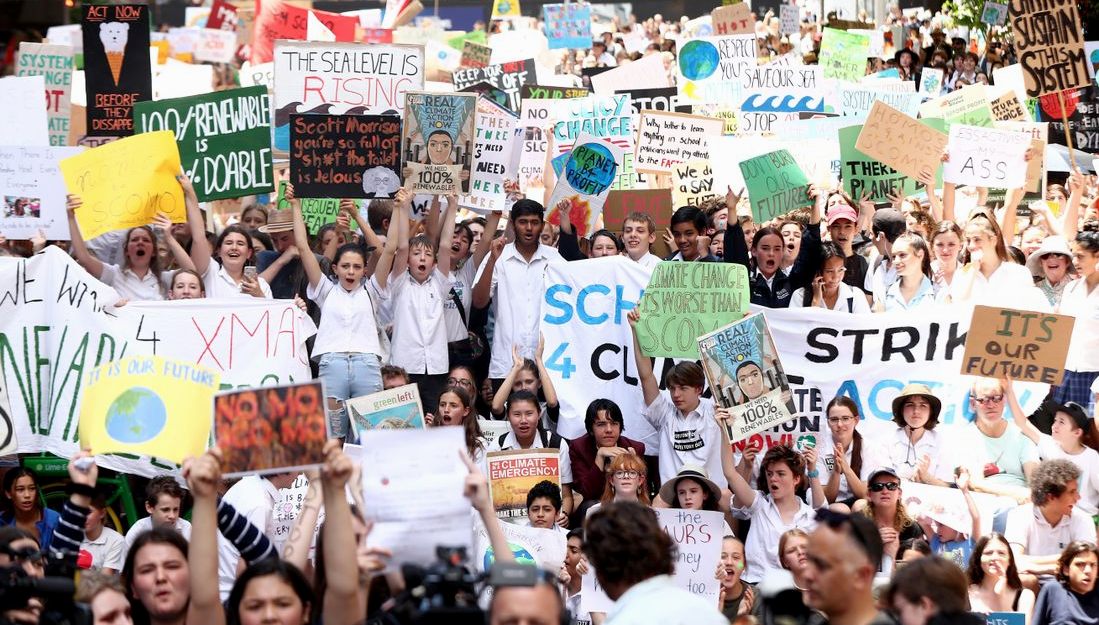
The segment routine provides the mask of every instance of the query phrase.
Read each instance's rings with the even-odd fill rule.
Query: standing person
[[[1042,588],[1035,603],[1031,625],[1094,625],[1099,622],[1099,603],[1093,593],[1099,573],[1099,550],[1092,541],[1075,541],[1065,547],[1057,560],[1056,575],[1057,581],[1046,583]]]
[[[1056,235],[1047,237],[1042,241],[1040,246],[1028,256],[1026,265],[1028,269],[1035,278],[1038,287],[1046,297],[1051,307],[1057,309],[1060,305],[1065,287],[1074,280],[1072,259],[1072,252],[1065,237]]]
[[[261,277],[269,283],[274,298],[280,299],[307,298],[307,287],[311,284],[304,264],[306,255],[312,256],[314,262],[320,264],[324,273],[328,273],[330,269],[330,262],[328,258],[311,250],[307,239],[304,245],[297,241],[294,230],[295,222],[295,212],[300,212],[300,200],[295,199],[293,185],[288,183],[285,190],[286,199],[291,203],[291,209],[278,211],[271,215],[269,222],[259,228],[259,232],[269,235],[275,250],[258,252],[255,256],[257,269]],[[310,315],[317,312],[314,307]]]
[[[251,475],[243,478],[230,488],[223,497],[224,502],[234,507],[239,515],[247,520],[269,538],[274,537],[273,526],[274,508],[280,497],[279,490],[289,488],[297,477],[296,471],[262,476]],[[227,538],[219,534],[218,539],[218,569],[219,589],[223,601],[227,599],[243,564],[240,552]]]
[[[1076,320],[1069,345],[1069,352],[1065,367],[1066,371],[1062,384],[1053,389],[1053,400],[1061,405],[1071,401],[1084,406],[1091,406],[1093,402],[1090,387],[1099,376],[1099,329],[1095,326],[1099,316],[1099,270],[1099,232],[1085,230],[1077,235],[1072,245],[1073,264],[1079,277],[1063,290],[1059,313],[1075,316]]]
[[[494,240],[480,277],[473,291],[473,307],[484,308],[491,303],[496,322],[491,351],[489,376],[497,387],[510,370],[512,346],[518,346],[522,357],[532,357],[539,341],[539,325],[541,317],[541,291],[531,285],[540,285],[546,267],[551,263],[564,262],[557,250],[538,241],[545,215],[543,205],[525,198],[514,203],[509,214],[510,223],[515,232],[515,242],[508,245],[503,236]]]
[[[676,546],[660,526],[655,513],[640,504],[629,502],[607,503],[589,516],[585,523],[585,538],[584,549],[594,568],[600,585],[615,603],[607,616],[606,625],[726,625],[728,621],[710,603],[672,584],[671,575],[675,569]]]
[[[463,428],[467,452],[474,463],[480,467],[485,467],[485,452],[488,442],[481,428],[473,407],[472,390],[462,386],[448,386],[440,395],[437,404],[437,414],[425,413],[425,420],[428,426],[455,426]]]
[[[875,310],[887,312],[911,310],[921,306],[935,303],[935,293],[931,277],[931,255],[925,240],[917,234],[903,234],[894,241],[891,247],[893,269],[896,273],[896,280],[886,289],[884,299],[875,302]]]
[[[1035,600],[1034,594],[1031,590],[1024,588],[1018,572],[1013,551],[1006,538],[998,533],[993,533],[981,538],[974,547],[968,564],[967,573],[969,581],[969,599],[973,611],[986,613],[995,612],[1015,612],[1030,616]]]
[[[1033,285],[1033,279],[1026,267],[1011,262],[1000,227],[992,217],[984,213],[976,213],[969,219],[964,232],[965,253],[963,257],[964,266],[956,273],[949,292],[949,301],[956,303],[969,302],[994,305],[998,302],[1008,302],[1015,306],[1031,310],[1045,310],[1049,308],[1045,298]],[[1011,299],[1004,300],[1009,294]]]
[[[639,212],[632,212],[626,216],[623,224],[622,241],[624,245],[626,254],[629,258],[649,270],[655,270],[656,265],[661,262],[661,258],[651,253],[651,245],[656,241],[656,223],[649,215]]]
[[[841,188],[828,193],[826,216],[826,224],[829,235],[830,242],[838,246],[844,258],[844,269],[843,282],[849,286],[864,292],[868,263],[865,257],[854,252],[853,245],[855,237],[859,232],[858,213],[855,203]]]
[[[778,555],[782,569],[789,571],[792,575],[794,587],[802,591],[807,588],[806,574],[808,567],[808,559],[807,554],[809,535],[804,529],[794,528],[785,532],[780,536],[778,544]]]
[[[191,526],[190,522],[180,516],[182,504],[185,492],[173,476],[161,475],[150,480],[146,486],[145,497],[145,509],[148,515],[134,523],[127,532],[125,536],[127,550],[130,549],[139,535],[156,527],[162,527],[176,531],[186,539],[190,540]]]
[[[826,625],[894,625],[893,619],[886,613],[878,610],[872,592],[874,578],[882,563],[882,544],[879,532],[871,520],[861,515],[848,515],[823,509],[816,514],[820,524],[810,533],[804,598],[808,606],[823,613]]]
[[[549,431],[556,431],[560,413],[560,407],[552,380],[543,362],[544,341],[540,335],[533,359],[521,358],[517,345],[512,348],[513,366],[494,393],[491,409],[492,418],[505,418],[504,403],[513,390],[522,390],[530,392],[536,396],[541,392],[546,401],[540,404],[540,415],[541,427]]]
[[[203,278],[207,295],[211,298],[239,298],[243,297],[272,298],[270,285],[255,270],[249,263],[254,253],[254,248],[251,235],[243,226],[236,224],[226,227],[218,237],[212,250],[205,236],[193,239],[190,253],[195,269]],[[218,257],[211,256],[215,250]]]
[[[507,401],[506,410],[509,423],[509,431],[490,443],[489,451],[503,451],[515,449],[557,449],[559,456],[559,468],[563,502],[563,510],[566,515],[571,515],[575,508],[571,486],[572,481],[571,464],[567,442],[558,435],[540,427],[538,417],[538,400],[530,391],[513,391]]]
[[[44,506],[38,492],[38,474],[29,468],[19,467],[8,470],[3,477],[4,508],[0,515],[0,527],[13,526],[22,530],[35,539],[42,551],[48,551],[52,542],[53,536],[61,520],[60,515],[55,511]]]
[[[1022,572],[1036,574],[1052,574],[1058,571],[1058,555],[1073,541],[1095,541],[1096,529],[1092,518],[1075,507],[1079,499],[1078,487],[1079,469],[1072,463],[1066,460],[1049,460],[1041,463],[1033,472],[1030,479],[1031,503],[1012,509],[1008,515],[1004,534],[1013,549]]]
[[[931,241],[934,258],[931,263],[932,275],[937,294],[949,289],[959,265],[959,258],[963,233],[960,227],[953,221],[945,220],[938,223],[934,233],[931,237]]]
[[[937,556],[929,556],[912,562],[896,572],[887,591],[887,604],[892,606],[899,619],[901,625],[984,625],[985,619],[970,613],[965,574],[953,562]]]
[[[875,302],[884,301],[886,292],[897,279],[897,273],[892,260],[892,244],[907,231],[907,223],[905,218],[897,209],[887,208],[875,211],[873,215],[871,229],[873,236],[873,244],[879,255],[869,268],[863,289],[870,293]]]

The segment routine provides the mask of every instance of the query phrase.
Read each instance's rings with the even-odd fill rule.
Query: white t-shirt
[[[99,569],[108,568],[120,573],[123,567],[127,548],[126,539],[116,531],[105,526],[97,540],[89,540],[86,535],[81,545],[81,551],[87,551],[92,557],[91,569]]]
[[[309,284],[306,294],[321,310],[321,318],[312,352],[314,358],[330,352],[380,354],[381,350],[378,340],[378,333],[375,321],[373,300],[368,289],[373,288],[371,284],[364,284],[350,292],[323,277],[315,286]]]
[[[444,321],[444,302],[449,296],[452,280],[436,268],[423,283],[418,282],[409,272],[390,277],[384,290],[379,288],[382,298],[392,301],[394,321],[390,358],[390,363],[403,368],[410,374],[445,374],[449,369],[449,356],[447,348],[447,331]],[[380,287],[373,277],[370,282],[376,287]]]
[[[1099,490],[1096,486],[1096,481],[1099,477],[1099,452],[1085,445],[1082,452],[1074,455],[1066,452],[1057,444],[1051,436],[1041,433],[1037,447],[1041,460],[1062,459],[1070,461],[1080,469],[1081,475],[1078,481],[1078,490],[1081,497],[1077,505],[1081,510],[1090,515],[1096,515],[1099,511]]]
[[[841,282],[839,286],[839,293],[835,305],[830,309],[834,311],[854,313],[870,313],[871,309],[863,292],[855,289],[846,284]],[[796,290],[791,297],[790,309],[805,307],[805,297],[812,298],[812,287],[803,287]]]
[[[471,313],[473,281],[477,267],[472,261],[472,259],[468,259],[460,268],[451,272],[452,288],[457,293],[464,309],[467,321]],[[444,312],[448,342],[463,340],[468,337],[467,326],[453,298],[448,291],[444,303]]]
[[[152,529],[152,518],[147,516],[138,520],[130,527],[125,536],[125,540],[126,552],[130,549],[138,536],[143,533]],[[191,525],[189,521],[179,518],[175,524],[175,528],[185,539],[190,540],[191,530]]]
[[[1060,314],[1072,315],[1076,318],[1069,347],[1066,369],[1079,372],[1099,371],[1099,287],[1088,294],[1086,280],[1081,278],[1072,282],[1065,287],[1059,309]]]
[[[532,358],[538,343],[540,332],[543,275],[548,264],[565,262],[555,248],[540,244],[528,262],[512,243],[505,246],[494,267],[491,287],[492,309],[495,319],[495,327],[492,339],[489,377],[501,379],[507,375],[513,365],[512,346],[518,346],[522,357]]]
[[[865,483],[873,471],[889,463],[889,459],[881,450],[881,446],[870,442],[864,436],[860,451],[862,461],[858,477]],[[820,474],[819,478],[822,485],[827,484],[831,479],[835,466],[834,446],[830,445],[825,449],[818,448],[817,470]],[[842,501],[854,496],[848,484],[847,477],[841,474],[839,478],[839,487],[835,501]],[[852,460],[853,443],[846,449],[845,457],[849,467]]]
[[[722,488],[728,487],[721,461],[722,434],[714,417],[715,410],[712,400],[701,397],[698,407],[686,415],[682,415],[672,402],[667,391],[663,391],[654,399],[653,403],[643,409],[642,414],[657,431],[660,478],[661,483],[671,480],[686,463],[704,467],[710,480]]]
[[[1059,554],[1072,542],[1079,540],[1095,543],[1096,538],[1096,529],[1091,517],[1081,510],[1074,507],[1070,517],[1064,517],[1052,528],[1040,511],[1032,502],[1013,509],[1009,512],[1004,534],[1009,543],[1020,546],[1023,554],[1034,556],[1047,556]]]
[[[149,270],[143,278],[138,276],[130,269],[123,269],[116,265],[103,263],[100,281],[114,288],[121,298],[133,301],[157,301],[164,300],[171,281],[172,272],[162,272],[157,274]]]
[[[212,258],[203,279],[207,298],[213,299],[224,298],[249,298],[254,296],[241,292],[239,284],[230,276],[221,263]],[[271,289],[267,281],[257,275],[259,285],[264,297],[269,299],[273,297]]]

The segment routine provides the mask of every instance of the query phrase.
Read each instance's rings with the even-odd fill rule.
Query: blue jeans
[[[324,382],[327,398],[340,400],[340,408],[327,410],[331,437],[347,439],[352,433],[346,408],[342,405],[345,400],[381,391],[383,386],[378,355],[363,353],[336,353],[330,352],[321,356],[319,363],[319,378]]]

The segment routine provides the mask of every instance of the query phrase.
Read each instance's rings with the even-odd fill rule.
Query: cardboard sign
[[[732,263],[707,263],[663,261],[655,269],[638,305],[640,319],[636,327],[638,342],[645,355],[695,359],[699,357],[697,337],[707,334],[743,317],[749,306],[749,290],[746,266]]]
[[[132,109],[135,102],[153,99],[151,64],[149,50],[149,7],[144,5],[86,5],[82,6],[83,55],[87,100],[87,120],[86,135],[91,136],[128,136],[134,133]]]
[[[867,60],[870,50],[870,38],[864,35],[826,27],[823,32],[819,57],[820,64],[823,68],[824,77],[856,82],[860,80],[866,73]]]
[[[66,211],[66,186],[58,167],[58,161],[79,153],[81,148],[69,147],[0,147],[0,174],[0,231],[9,240],[30,240],[41,230],[47,240],[69,240],[70,236]]]
[[[483,68],[488,66],[491,56],[491,47],[472,41],[465,41],[462,48],[459,66],[465,68]]]
[[[84,205],[75,213],[83,236],[87,241],[110,231],[151,224],[157,212],[164,212],[175,224],[187,221],[183,193],[176,178],[181,168],[179,153],[173,132],[159,131],[132,136],[97,147],[60,161],[59,166],[69,192],[80,197]]]
[[[991,113],[994,121],[1030,121],[1029,114],[1027,110],[1014,92],[1009,90],[991,102],[990,105]]]
[[[71,87],[74,65],[73,47],[65,45],[43,44],[27,42],[21,42],[16,63],[16,77],[39,75],[44,77],[49,136],[49,144],[53,146],[66,146],[70,127],[70,109]],[[33,103],[31,99],[28,104]]]
[[[548,480],[560,486],[560,454],[558,449],[546,449],[538,448],[488,452],[486,456],[487,473],[494,508],[498,517],[503,520],[511,522],[521,522],[527,519],[526,494],[538,483]]]
[[[567,3],[563,4],[546,4],[542,6],[543,12],[544,30],[548,43],[549,49],[571,48],[586,49],[591,47],[592,39],[592,32],[591,5],[584,3]]]
[[[1072,316],[984,306],[975,306],[966,341],[961,374],[1057,385],[1061,383],[1073,328],[1076,319]]]
[[[518,161],[517,157],[523,130],[518,124],[516,116],[506,109],[487,100],[481,99],[477,102],[476,125],[470,192],[459,197],[459,205],[481,213],[506,210],[507,195],[504,189],[505,180],[514,180]]]
[[[809,180],[788,150],[782,149],[741,162],[739,166],[749,195],[754,221],[759,225],[799,208],[812,205],[813,200],[808,197]]]
[[[713,575],[720,559],[724,522],[722,513],[718,511],[686,510],[682,509],[654,509],[661,526],[677,546],[672,582],[681,589],[703,598],[712,604],[717,601],[721,583]]]
[[[563,169],[548,202],[547,222],[560,226],[562,209],[557,205],[563,202],[569,203],[566,209],[576,234],[582,237],[593,231],[618,172],[618,168],[623,159],[623,152],[614,144],[585,133],[580,136],[566,158]]]
[[[935,175],[939,168],[943,151],[949,136],[879,101],[874,104],[856,143],[857,149],[869,156],[917,180]]]
[[[402,130],[403,159],[405,170],[405,188],[416,193],[439,195],[468,193],[475,122],[476,95],[470,94],[407,93],[406,98],[406,113]]]
[[[1032,141],[1028,133],[954,124],[950,129],[947,148],[951,159],[943,165],[943,178],[945,182],[982,187],[1003,188],[1021,188],[1026,184],[1027,164],[1023,158]]]
[[[400,185],[400,120],[397,116],[355,115],[291,115],[290,177],[297,196],[323,198],[393,198]]]
[[[281,0],[255,0],[255,18],[251,43],[251,62],[255,64],[273,61],[274,49],[276,40],[303,40],[308,39],[310,16],[331,33],[336,42],[354,42],[358,21],[356,17],[321,11],[310,10]]]
[[[889,202],[891,196],[899,193],[906,196],[916,193],[917,181],[878,161],[869,157],[857,149],[856,143],[863,126],[858,125],[840,129],[838,136],[840,145],[842,176],[845,191],[851,198],[861,198],[863,193],[868,193],[867,199],[874,202]]]
[[[662,258],[670,255],[670,250],[659,234],[670,226],[670,218],[673,212],[672,196],[669,189],[639,189],[635,190],[613,190],[609,193],[603,210],[604,226],[613,232],[623,233],[626,217],[632,213],[642,213],[652,218],[656,225],[657,238],[651,246],[652,253]]]
[[[737,101],[741,90],[740,80],[743,73],[749,68],[757,65],[757,44],[755,34],[708,37],[689,40],[682,44],[677,62],[678,75],[677,86],[681,100],[693,104],[700,104],[710,102]]]
[[[1011,14],[1012,30],[1016,35],[1016,46],[1019,62],[1023,66],[1027,97],[1033,98],[1051,93],[1089,86],[1091,79],[1077,0],[1052,0],[1048,2],[1014,2],[1013,6],[1019,8]]]
[[[323,447],[327,439],[327,414],[323,382],[317,380],[291,384],[236,390],[219,393],[214,397],[214,437],[223,454],[223,468],[225,477],[300,471],[324,463]]]
[[[208,414],[214,393],[219,390],[220,376],[216,371],[183,361],[169,360],[155,356],[131,356],[92,369],[83,376],[84,387],[78,425],[81,443],[98,454],[125,453],[152,456],[180,464],[187,456],[198,457],[205,452],[210,437],[211,421],[199,415]]]
[[[478,68],[465,68],[455,71],[452,78],[455,88],[459,91],[463,91],[479,83],[484,82],[502,91],[508,95],[507,108],[516,113],[520,110],[520,90],[524,84],[535,82],[535,64],[533,58],[521,61],[515,61]]]
[[[706,136],[720,136],[724,126],[724,121],[720,119],[656,111],[643,111],[640,117],[638,137],[635,154],[635,170],[643,173],[664,174],[672,174],[674,165],[693,160],[709,160],[709,151]]]
[[[425,428],[424,415],[417,384],[409,384],[384,390],[366,396],[348,399],[346,403],[351,423],[357,435],[363,430],[376,429],[394,429]]]
[[[755,19],[748,4],[743,3],[717,7],[711,11],[713,33],[717,35],[755,34]]]
[[[46,108],[42,100],[42,95],[45,90],[45,77],[38,75],[19,77],[9,77],[0,79],[0,135],[4,144],[11,145],[45,147],[50,145],[49,121]]]
[[[673,172],[673,206],[699,206],[703,201],[719,197],[714,188],[714,178],[712,168],[709,160],[700,161],[696,160],[675,165]]]
[[[137,103],[134,108],[136,131],[142,133],[169,130],[174,132],[184,170],[191,180],[200,201],[237,197],[274,191],[270,138],[271,128],[269,98],[264,87],[250,87],[184,98]]]

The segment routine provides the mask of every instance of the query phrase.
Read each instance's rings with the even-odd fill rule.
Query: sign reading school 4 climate
[[[256,86],[183,98],[135,103],[134,110],[136,132],[143,133],[165,130],[174,131],[184,171],[191,180],[200,201],[237,197],[273,191],[271,140],[271,116],[266,88]]]
[[[69,458],[78,448],[78,426],[84,377],[91,369],[126,356],[153,355],[196,365],[221,375],[221,388],[271,385],[310,378],[305,340],[316,332],[313,322],[289,300],[193,300],[154,302],[132,302],[121,308],[113,308],[118,293],[95,279],[59,249],[50,247],[30,259],[0,259],[0,365],[22,454],[46,452]],[[175,468],[143,456],[112,456],[99,458],[100,465],[125,472],[150,476]]]

